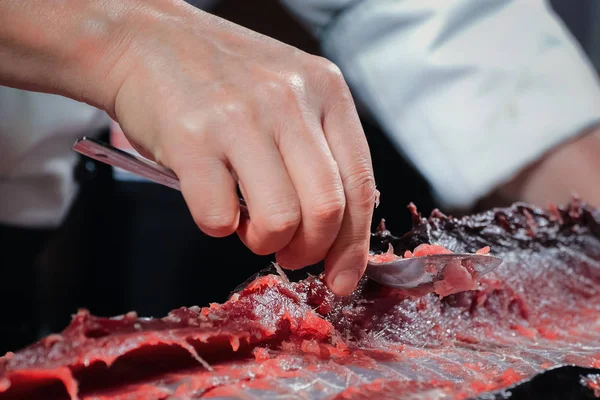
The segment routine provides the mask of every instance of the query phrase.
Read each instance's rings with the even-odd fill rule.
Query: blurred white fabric
[[[0,223],[28,227],[45,228],[58,226],[64,219],[77,192],[77,187],[73,175],[73,169],[77,160],[77,154],[71,149],[77,137],[92,134],[109,123],[110,119],[106,113],[83,103],[59,96],[19,90],[0,86]]]
[[[600,121],[600,88],[595,70],[579,45],[544,0],[282,0],[307,24],[322,42],[324,54],[340,67],[358,99],[371,113],[397,146],[425,176],[441,204],[448,209],[468,207],[550,149]]]

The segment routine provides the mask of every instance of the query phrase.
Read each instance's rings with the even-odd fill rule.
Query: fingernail
[[[332,291],[339,295],[347,295],[351,293],[355,289],[359,279],[359,275],[356,271],[352,270],[345,270],[347,271],[342,271],[334,278],[332,286]]]

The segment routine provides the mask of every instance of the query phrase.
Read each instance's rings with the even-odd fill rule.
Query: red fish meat
[[[472,266],[470,262],[463,262],[458,259],[454,259],[444,265],[439,272],[435,265],[429,263],[425,267],[425,271],[432,275],[432,282],[422,284],[415,288],[405,290],[406,294],[415,295],[423,295],[431,292],[436,293],[442,298],[446,296],[464,291],[477,289],[479,285],[478,275]],[[369,256],[369,261],[374,264],[391,262],[397,260],[435,255],[444,255],[453,254],[453,252],[440,245],[434,244],[420,244],[412,251],[406,250],[402,256],[396,255],[393,247],[390,243],[386,252],[382,253],[374,253]],[[486,255],[491,251],[489,245],[475,251],[475,254],[482,255]],[[382,221],[380,229],[385,230],[385,226]]]
[[[399,238],[383,228],[372,235],[372,250],[384,253],[391,245],[398,256],[423,244],[438,245],[452,252],[474,252],[489,245],[505,261],[497,270],[483,277],[479,288],[441,298],[433,294],[415,296],[380,286],[364,277],[356,291],[346,298],[333,295],[317,275],[295,283],[272,275],[257,278],[223,304],[176,309],[163,319],[138,318],[134,313],[113,318],[99,318],[81,310],[64,331],[0,359],[0,399],[57,398],[86,399],[255,398],[269,395],[293,398],[338,399],[387,398],[424,399],[440,398],[465,399],[499,391],[544,371],[563,365],[600,368],[600,212],[574,199],[568,206],[543,210],[523,204],[456,219],[435,211],[425,220],[412,205],[414,229]]]

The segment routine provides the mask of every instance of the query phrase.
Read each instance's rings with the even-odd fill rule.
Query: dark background
[[[53,232],[38,261],[39,283],[31,282],[28,290],[34,291],[44,329],[42,334],[62,330],[79,307],[87,308],[96,315],[112,316],[135,310],[142,316],[163,316],[170,310],[179,306],[206,305],[209,301],[222,302],[236,286],[257,271],[269,265],[273,258],[255,256],[243,246],[236,236],[223,239],[213,239],[202,234],[195,226],[179,192],[155,184],[113,181],[110,167],[83,158],[76,174],[82,185],[81,194],[64,226],[57,232]],[[382,202],[375,215],[374,224],[384,217],[392,232],[403,232],[410,229],[410,218],[405,206],[412,201],[426,214],[435,206],[426,184],[418,173],[405,162],[378,127],[365,121],[364,126],[372,152],[376,178]],[[264,0],[250,1],[230,0],[221,2],[212,12],[227,19],[315,54],[319,54],[318,44],[276,1]],[[592,1],[560,0],[553,3],[580,42],[590,50],[594,43],[590,21]]]

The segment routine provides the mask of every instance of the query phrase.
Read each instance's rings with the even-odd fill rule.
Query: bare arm
[[[5,0],[0,3],[0,83],[14,87],[64,95],[104,109],[119,122],[130,141],[143,154],[174,170],[180,178],[183,195],[198,226],[209,235],[220,237],[236,231],[247,246],[258,254],[275,253],[283,267],[299,268],[325,259],[327,284],[338,294],[346,294],[353,290],[366,265],[375,189],[369,150],[344,78],[334,64],[200,11],[179,0]],[[238,182],[248,204],[252,220],[240,220],[236,189]]]
[[[574,194],[579,196],[581,200],[596,207],[600,207],[600,126],[595,126],[573,139],[557,147],[523,170],[516,177],[496,191],[485,201],[494,205],[511,203],[517,201],[524,201],[544,207],[551,203],[558,205],[566,204]]]
[[[128,31],[152,16],[149,6],[145,9],[137,1],[127,2],[71,0],[62,1],[26,0],[5,0],[0,5],[0,83],[5,86],[61,95],[90,103],[95,106],[105,109],[114,117],[114,94],[119,86],[119,82],[112,69],[126,50],[131,44],[132,36]]]

